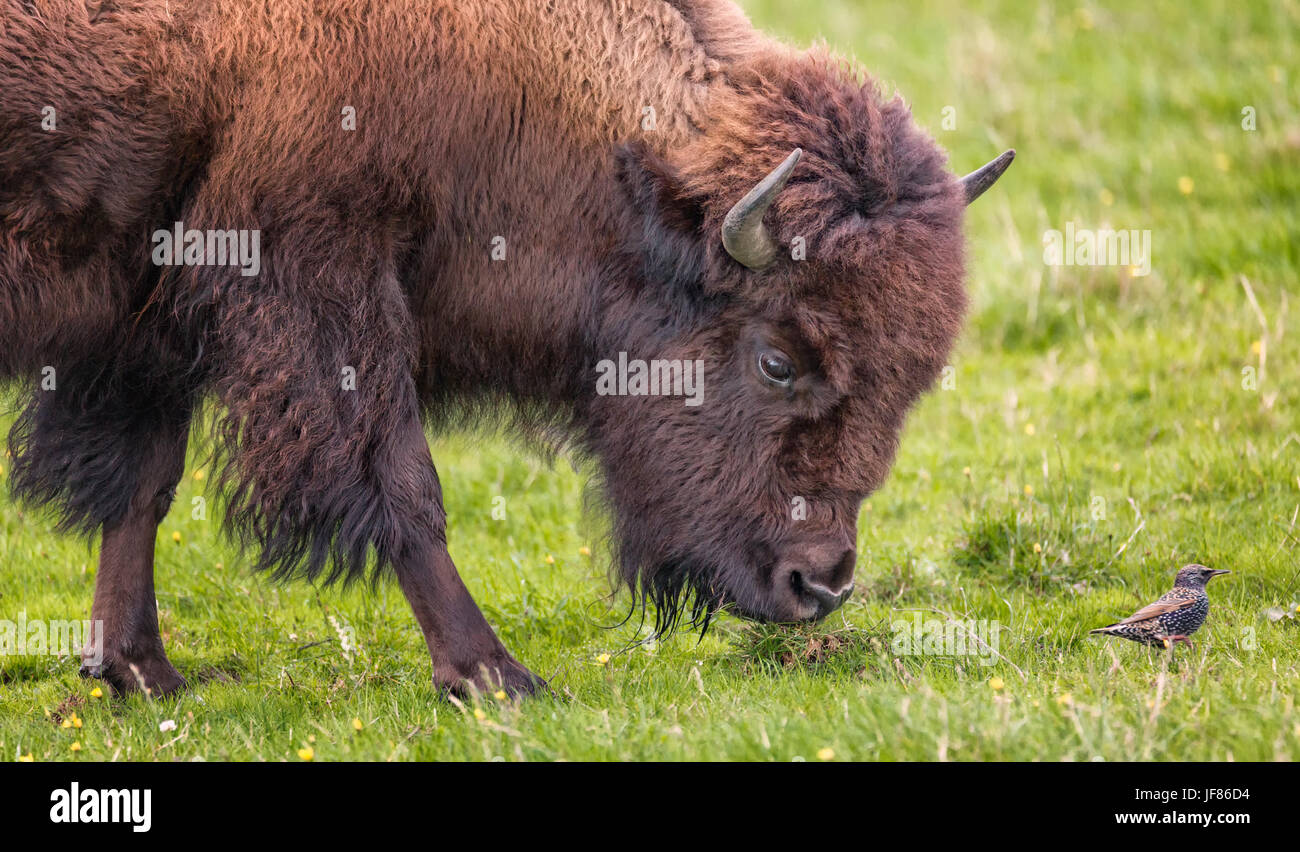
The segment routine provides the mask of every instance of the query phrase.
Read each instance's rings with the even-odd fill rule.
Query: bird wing
[[[1129,617],[1117,623],[1120,624],[1129,624],[1146,621],[1167,614],[1180,611],[1191,607],[1196,603],[1196,599],[1192,597],[1185,598],[1164,597],[1143,608]]]

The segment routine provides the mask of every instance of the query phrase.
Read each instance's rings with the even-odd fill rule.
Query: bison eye
[[[759,354],[759,368],[765,379],[778,386],[787,387],[793,383],[796,371],[790,360],[780,353],[771,351],[767,351]]]

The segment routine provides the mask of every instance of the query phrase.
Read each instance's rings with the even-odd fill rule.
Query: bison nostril
[[[806,592],[802,574],[797,570],[791,572],[789,576],[790,586],[797,596],[803,596]]]
[[[837,610],[853,593],[853,582],[838,589],[830,589],[810,580],[806,580],[799,571],[791,571],[790,576],[790,586],[799,598],[810,598],[816,603],[816,611],[812,618],[823,618]]]
[[[846,585],[851,588],[856,560],[856,551],[851,548],[844,551],[832,570],[829,576],[825,578],[826,585],[834,588],[843,590]]]
[[[817,605],[817,612],[814,617],[821,618],[838,608],[851,594],[853,590],[853,583],[835,590],[830,589],[818,584],[801,580],[799,587],[800,591],[813,599]]]

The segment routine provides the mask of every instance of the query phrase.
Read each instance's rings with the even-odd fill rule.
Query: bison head
[[[592,382],[606,381],[590,398],[588,442],[601,464],[621,575],[642,601],[654,604],[659,632],[673,628],[685,613],[703,625],[719,607],[761,620],[796,621],[820,618],[838,607],[852,591],[860,504],[888,474],[906,412],[944,367],[965,309],[962,223],[964,207],[997,179],[1014,155],[1010,151],[963,179],[948,172],[941,149],[916,127],[901,99],[887,100],[831,59],[772,60],[734,75],[733,89],[716,99],[713,123],[681,148],[658,151],[639,143],[619,149],[617,171],[625,205],[620,268],[600,299]],[[665,386],[666,379],[701,364],[702,388]],[[659,372],[658,393],[637,375]]]

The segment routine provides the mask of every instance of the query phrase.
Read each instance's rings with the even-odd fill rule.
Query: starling
[[[1188,564],[1177,573],[1174,588],[1156,601],[1123,620],[1105,627],[1092,630],[1091,634],[1114,635],[1152,646],[1169,647],[1179,641],[1190,641],[1188,637],[1202,626],[1208,613],[1209,603],[1205,588],[1209,579],[1216,575],[1232,573],[1228,570],[1211,569],[1199,564]]]

